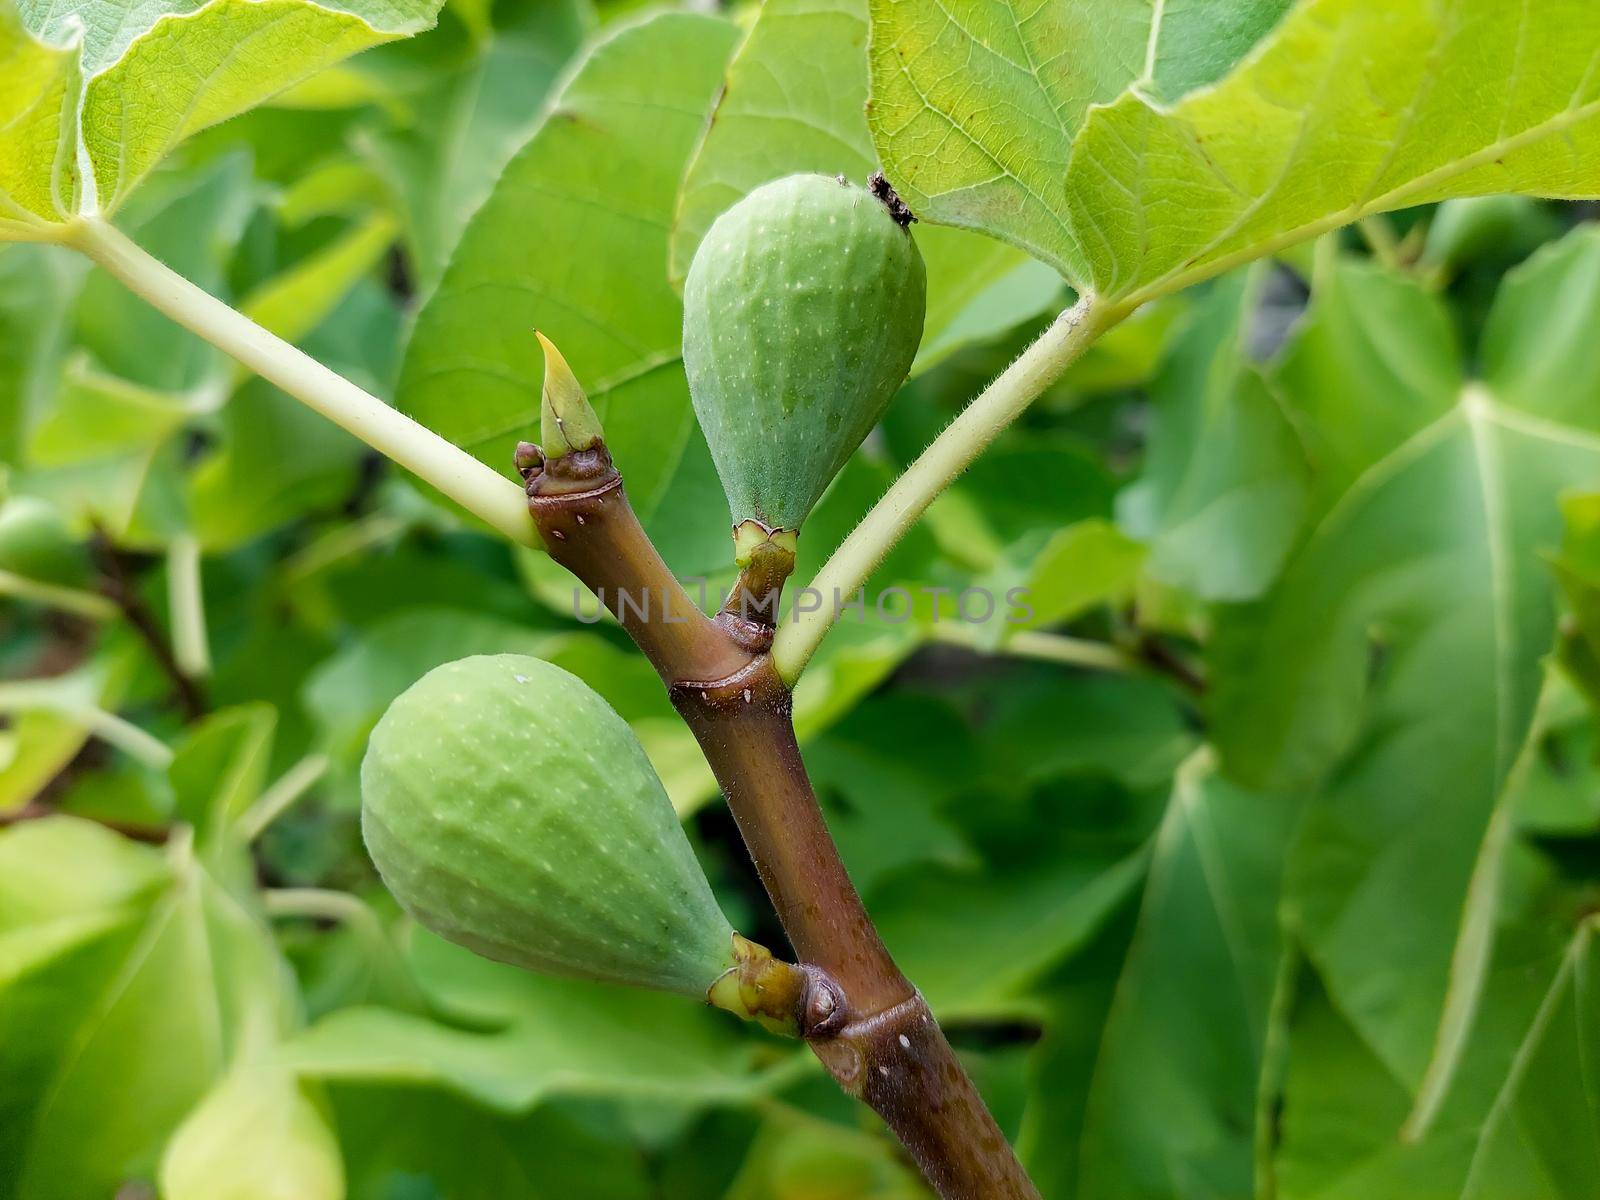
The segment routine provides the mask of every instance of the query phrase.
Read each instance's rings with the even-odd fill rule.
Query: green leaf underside
[[[399,404],[409,414],[498,469],[508,470],[515,443],[536,430],[543,362],[532,330],[544,331],[568,359],[600,417],[608,446],[627,473],[629,495],[643,516],[650,515],[670,482],[694,425],[679,356],[681,306],[666,279],[669,235],[680,176],[703,125],[737,34],[731,22],[692,14],[665,14],[618,31],[597,45],[557,98],[540,129],[507,168],[468,227],[437,291],[421,313],[399,387]]]
[[[277,92],[358,51],[429,28],[438,9],[438,0],[350,0],[336,7],[303,0],[210,0],[205,4],[121,1],[80,10],[27,0],[7,0],[0,8],[0,197],[0,234],[26,235],[26,226],[65,220],[85,206],[109,214],[168,152],[190,135],[255,106]],[[79,176],[79,148],[92,173],[92,196]]]
[[[1103,1030],[1081,1141],[1081,1197],[1168,1198],[1173,1177],[1188,1176],[1197,1195],[1236,1196],[1251,1195],[1256,1091],[1282,949],[1276,901],[1296,808],[1286,797],[1245,792],[1218,777],[1208,748],[1193,755],[1176,773],[1171,803],[1156,837],[1137,931]]]
[[[1226,768],[1240,779],[1314,791],[1291,861],[1285,901],[1334,999],[1396,1078],[1417,1089],[1432,1057],[1473,873],[1494,811],[1529,730],[1555,622],[1553,589],[1542,554],[1561,539],[1557,496],[1600,473],[1600,377],[1575,377],[1559,392],[1533,386],[1546,355],[1583,342],[1576,322],[1540,323],[1545,304],[1589,290],[1600,263],[1600,238],[1583,231],[1509,278],[1486,336],[1484,381],[1463,383],[1448,339],[1409,353],[1384,324],[1415,285],[1349,264],[1335,268],[1277,379],[1288,404],[1317,434],[1342,429],[1343,442],[1320,442],[1329,479],[1312,504],[1320,515],[1273,590],[1259,604],[1225,611],[1219,624],[1213,717]],[[1315,423],[1348,387],[1374,400],[1370,418],[1345,405],[1338,426]],[[1315,373],[1323,355],[1346,363],[1345,381]],[[1472,904],[1494,904],[1493,889]]]
[[[1245,3],[1181,5],[1138,0],[1050,0],[1044,3],[998,0],[956,5],[943,0],[871,0],[872,131],[886,170],[913,210],[932,220],[981,230],[1020,245],[1074,281],[1087,278],[1086,261],[1061,194],[1074,139],[1092,106],[1111,102],[1131,86],[1174,97],[1220,78],[1282,15],[1290,0],[1249,0]]]
[[[1025,247],[1069,277],[1113,299],[1134,305],[1369,214],[1453,197],[1505,192],[1576,198],[1600,193],[1600,10],[1583,0],[1517,5],[1488,0],[1302,0],[1285,14],[1279,4],[1195,6],[1181,35],[1164,26],[1151,41],[1151,15],[1178,7],[1135,3],[1123,21],[1109,19],[1104,5],[985,3],[957,13],[932,0],[873,0],[873,131],[885,164],[912,206],[935,220],[977,228]]]
[[[1105,294],[1141,300],[1369,214],[1458,196],[1517,192],[1573,198],[1600,193],[1600,10],[1586,0],[1517,4],[1480,0],[1307,0],[1235,75],[1169,109],[1133,94],[1090,116],[1075,148],[1067,182],[1068,202],[1095,287]]]

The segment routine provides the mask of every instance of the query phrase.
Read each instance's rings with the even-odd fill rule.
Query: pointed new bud
[[[541,437],[545,455],[552,461],[573,452],[588,449],[601,439],[602,431],[599,420],[589,403],[585,393],[562,354],[544,334],[536,330],[535,334],[543,349],[545,365],[541,407]]]

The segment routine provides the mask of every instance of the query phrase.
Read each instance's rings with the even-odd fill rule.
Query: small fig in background
[[[367,847],[388,888],[407,911],[427,928],[486,957],[539,972],[679,992],[793,1033],[806,987],[803,973],[736,935],[716,902],[663,787],[628,724],[582,681],[550,663],[523,655],[474,656],[435,668],[396,699],[375,726],[362,765],[362,825]],[[743,985],[717,988],[733,972]]]
[[[865,438],[908,373],[922,336],[926,298],[925,268],[909,231],[885,203],[862,188],[822,175],[795,175],[759,187],[719,217],[697,250],[684,286],[684,360],[695,410],[725,488],[734,525],[753,519],[770,529],[797,530],[826,487]]]

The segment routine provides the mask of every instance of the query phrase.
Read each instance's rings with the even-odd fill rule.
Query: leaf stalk
[[[853,596],[933,501],[959,477],[971,463],[1092,345],[1095,340],[1128,316],[1135,306],[1103,303],[1093,294],[1084,294],[1073,308],[1063,312],[1020,356],[958,415],[905,471],[830,557],[810,586],[825,599],[823,604],[786,622],[776,635],[772,655],[780,677],[792,686],[840,613],[839,598]]]
[[[419,477],[519,545],[542,547],[516,484],[419,423],[360,388],[167,267],[110,224],[99,218],[80,217],[62,227],[61,241],[84,254],[158,310]]]

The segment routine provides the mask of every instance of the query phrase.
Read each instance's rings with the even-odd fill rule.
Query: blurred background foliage
[[[1048,1198],[1593,1197],[1600,1174],[1600,949],[1600,791],[1592,703],[1600,697],[1600,498],[1600,237],[1585,207],[1494,198],[1385,217],[1150,307],[1103,340],[944,496],[873,580],[916,593],[910,620],[841,623],[801,684],[797,718],[830,824],[891,949],[937,1010]],[[529,977],[449,948],[403,922],[361,850],[356,775],[367,733],[392,697],[437,663],[507,649],[558,661],[597,688],[638,730],[738,927],[783,944],[709,774],[646,665],[612,626],[574,617],[574,582],[545,558],[506,547],[341,433],[56,248],[0,248],[0,714],[0,1198],[254,1197],[887,1200],[924,1194],[890,1140],[798,1050],[673,999]],[[677,572],[727,581],[724,505],[678,367],[677,281],[711,217],[755,183],[790,170],[870,171],[860,3],[788,0],[642,19],[636,4],[557,0],[451,0],[433,32],[366,53],[187,143],[129,200],[118,221],[141,245],[311,354],[501,467],[531,423],[540,367],[532,326],[552,331],[594,396],[638,507]],[[807,526],[797,578],[804,580],[926,441],[1071,298],[1054,273],[999,242],[923,225],[931,288],[928,336],[912,380]],[[951,596],[967,587],[1031,589],[1029,628],[960,622]],[[1536,695],[1538,716],[1525,742],[1504,713]]]

